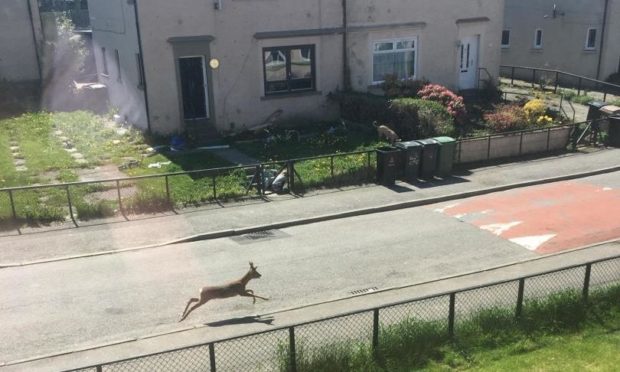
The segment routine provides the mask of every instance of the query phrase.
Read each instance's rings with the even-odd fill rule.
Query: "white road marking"
[[[508,240],[523,247],[531,251],[534,251],[543,244],[558,235],[556,234],[548,234],[546,235],[533,236],[523,237],[510,239]]]
[[[444,213],[447,209],[450,209],[455,207],[459,205],[460,205],[460,203],[456,203],[456,204],[447,205],[447,206],[440,208],[434,209],[434,212],[440,213]]]
[[[512,228],[521,224],[523,222],[521,221],[513,221],[515,222],[503,223],[499,223],[480,226],[480,229],[484,230],[489,231],[498,236]]]

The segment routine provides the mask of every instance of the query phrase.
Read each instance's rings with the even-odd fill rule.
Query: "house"
[[[4,81],[20,83],[38,83],[41,79],[41,65],[40,50],[42,43],[42,37],[41,22],[38,10],[37,0],[3,0],[0,9],[0,82]]]
[[[477,88],[480,73],[498,77],[504,0],[255,0],[147,0],[88,0],[99,80],[108,86],[111,102],[128,121],[142,128],[164,134],[199,128],[209,136],[255,126],[270,120],[281,113],[280,119],[301,117],[322,119],[338,116],[337,106],[328,99],[329,94],[338,90],[377,91],[386,74],[396,74],[399,78],[426,79],[459,90]]]
[[[596,79],[604,80],[614,73],[620,73],[620,0],[505,0],[505,9],[504,28],[502,32],[502,51],[501,55],[502,65],[522,66],[543,68],[563,71]]]

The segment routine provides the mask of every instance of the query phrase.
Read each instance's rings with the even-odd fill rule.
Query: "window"
[[[136,60],[138,76],[139,81],[138,84],[138,88],[140,89],[144,89],[145,85],[145,79],[143,65],[142,58],[140,53],[136,53]]]
[[[510,30],[504,30],[502,31],[501,46],[503,48],[508,48],[510,45]]]
[[[302,46],[263,48],[263,59],[264,77],[265,95],[269,95],[291,93],[307,91],[312,91],[316,89],[315,78],[315,49],[314,45],[306,45]]]
[[[417,38],[410,38],[408,39],[387,40],[375,42],[373,46],[373,83],[378,83],[384,81],[386,75],[393,75],[400,79],[414,78],[416,74],[416,50]]]
[[[106,50],[106,48],[102,47],[101,50],[102,59],[103,69],[102,74],[106,76],[108,76],[109,75],[107,59]]]
[[[117,78],[118,82],[122,82],[121,67],[119,51],[116,48],[115,53],[115,58],[116,68]]]
[[[596,47],[597,29],[593,28],[588,28],[587,32],[585,48],[587,50],[592,50],[596,49]]]
[[[538,49],[542,48],[543,42],[543,30],[541,29],[536,29],[535,34],[534,44],[534,48]]]

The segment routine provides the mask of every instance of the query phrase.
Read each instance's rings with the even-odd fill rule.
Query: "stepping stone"
[[[64,133],[60,130],[56,130],[54,133],[55,135],[60,136]]]
[[[21,153],[17,152],[13,153],[14,160],[15,159],[24,159],[24,157]]]
[[[69,153],[73,153],[77,152],[77,149],[75,148],[65,148],[64,150],[68,152]]]
[[[75,146],[70,142],[68,141],[63,143],[63,147],[66,149],[72,148]]]
[[[86,164],[88,164],[88,161],[86,159],[80,158],[81,159],[76,159],[75,161],[76,163],[81,165]]]
[[[25,161],[24,159],[16,159],[14,160],[14,164],[16,167],[20,166],[24,166],[26,162]]]
[[[74,152],[72,154],[71,152],[71,156],[76,160],[85,158],[84,157],[81,153],[77,152]]]
[[[15,152],[19,152],[20,148],[19,146],[10,146],[10,150],[15,153]]]
[[[24,172],[28,170],[29,169],[25,166],[24,165],[20,166],[16,166],[15,168],[17,172]]]
[[[58,137],[61,141],[66,142],[70,141],[68,140],[70,139],[64,136],[59,136],[61,137]]]

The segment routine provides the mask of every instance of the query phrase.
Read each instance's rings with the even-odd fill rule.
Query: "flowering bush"
[[[540,115],[536,121],[536,123],[537,125],[542,126],[548,125],[553,123],[553,118],[547,115],[542,115],[541,117]]]
[[[486,113],[484,117],[488,125],[494,132],[504,132],[520,130],[525,128],[528,124],[525,111],[524,109],[517,105],[498,105],[493,113]]]
[[[539,99],[533,99],[526,103],[523,109],[524,109],[525,114],[528,124],[536,124],[538,119],[540,117],[545,115],[546,111],[546,106],[543,100]]]
[[[467,113],[462,97],[457,95],[445,87],[437,84],[428,84],[419,91],[418,96],[424,100],[436,101],[442,104],[453,118],[458,120],[463,118]]]

